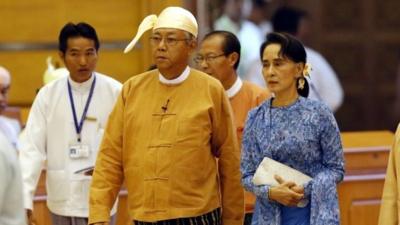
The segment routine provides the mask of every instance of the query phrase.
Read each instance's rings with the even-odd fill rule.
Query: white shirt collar
[[[226,95],[227,93],[228,98],[232,98],[233,97],[239,92],[243,84],[242,80],[237,75],[237,78],[234,84],[227,90],[226,91]]]
[[[94,79],[95,73],[92,73],[91,77],[88,80],[81,83],[76,82],[72,80],[70,76],[68,77],[68,81],[69,81],[73,90],[80,90],[82,91],[89,90]]]
[[[165,78],[160,72],[159,74],[159,79],[161,83],[169,85],[174,84],[179,84],[186,80],[188,77],[190,73],[190,69],[188,65],[183,72],[181,72],[183,73],[176,78],[170,80]]]

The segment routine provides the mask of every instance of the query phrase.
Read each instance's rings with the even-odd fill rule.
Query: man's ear
[[[191,49],[193,50],[191,51],[195,51],[196,50],[198,45],[197,44],[197,38],[193,38],[190,42],[189,44]]]
[[[197,51],[197,39],[195,38],[193,39],[188,43],[190,50],[189,54],[191,55]]]
[[[237,62],[239,59],[239,54],[236,52],[232,52],[232,53],[227,56],[227,57],[229,61],[230,66],[234,67],[234,66]]]
[[[62,51],[58,51],[59,57],[63,60],[61,61],[65,62],[65,55]]]

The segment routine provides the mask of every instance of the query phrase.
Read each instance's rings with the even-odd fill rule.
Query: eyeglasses
[[[205,60],[207,63],[211,63],[212,62],[217,58],[222,56],[226,56],[225,55],[223,52],[222,54],[214,56],[215,55],[208,55],[204,57],[205,56],[199,55],[198,55],[193,59],[195,63],[200,64]]]
[[[191,39],[183,39],[169,38],[171,37],[164,38],[155,36],[151,36],[153,37],[150,37],[150,43],[154,46],[156,46],[160,44],[163,39],[164,39],[164,43],[168,46],[175,46],[178,42],[179,41],[187,41]]]

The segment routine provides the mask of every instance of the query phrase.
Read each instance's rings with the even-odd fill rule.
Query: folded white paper
[[[279,162],[267,157],[265,157],[257,169],[255,174],[253,178],[253,183],[256,185],[264,185],[277,186],[278,182],[275,180],[274,175],[278,175],[279,176],[286,181],[291,181],[296,183],[296,185],[303,185],[312,180],[312,178],[299,171]]]

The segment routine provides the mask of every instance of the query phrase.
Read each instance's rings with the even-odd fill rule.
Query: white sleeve
[[[330,109],[334,112],[340,107],[343,101],[343,90],[335,72],[326,60],[320,55],[316,59],[312,64],[313,70],[311,73],[311,80],[313,84],[317,90],[316,90],[324,102],[328,105]]]
[[[0,152],[0,211],[2,211],[1,209],[4,207],[8,207],[6,206],[5,205],[5,197],[7,194],[7,187],[10,180],[10,176],[11,172],[9,166],[8,168],[8,163],[5,156]]]
[[[33,209],[33,199],[36,188],[46,156],[46,116],[45,118],[46,107],[45,90],[41,90],[38,94],[32,105],[29,115],[27,123],[21,143],[20,157],[21,171],[23,183],[23,191],[24,207],[28,209]]]

